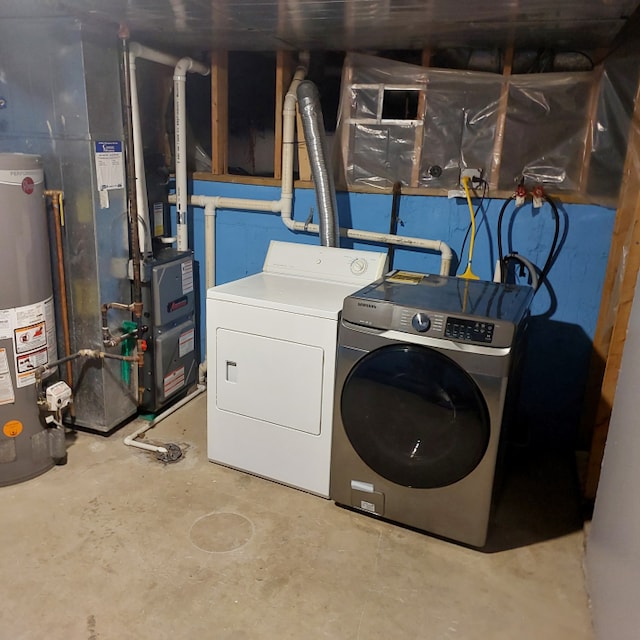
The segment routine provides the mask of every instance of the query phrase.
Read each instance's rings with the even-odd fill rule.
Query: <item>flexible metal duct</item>
[[[315,186],[319,215],[320,241],[322,246],[339,247],[339,227],[334,179],[328,157],[323,119],[317,87],[311,81],[305,80],[298,85],[297,92],[298,104],[302,120],[305,139]]]

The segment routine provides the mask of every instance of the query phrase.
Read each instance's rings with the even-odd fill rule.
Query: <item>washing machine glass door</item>
[[[383,477],[403,486],[421,488],[436,488],[455,483],[473,471],[483,458],[489,442],[490,430],[488,411],[480,390],[470,376],[451,359],[435,350],[419,345],[397,344],[380,348],[368,354],[357,362],[346,378],[341,395],[341,414],[343,426],[352,446],[368,467]]]

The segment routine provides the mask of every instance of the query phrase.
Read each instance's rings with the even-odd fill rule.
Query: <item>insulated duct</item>
[[[322,246],[339,247],[339,227],[334,179],[328,158],[325,131],[318,90],[313,82],[306,80],[300,83],[297,88],[298,105],[303,125],[304,134],[311,166],[312,174],[315,186],[319,217],[320,241]]]

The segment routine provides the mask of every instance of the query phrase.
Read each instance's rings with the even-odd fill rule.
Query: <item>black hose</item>
[[[504,256],[502,248],[502,220],[507,207],[511,201],[515,200],[516,196],[512,196],[504,202],[499,213],[498,219],[497,232],[498,250],[499,262],[501,270],[501,281],[503,281],[503,276]]]
[[[548,196],[544,194],[543,198],[551,207],[555,224],[554,237],[546,260],[538,278],[538,284],[536,290],[546,280],[555,256],[560,232],[560,221],[558,209],[554,201]],[[498,218],[498,223],[497,234],[499,262],[501,271],[500,279],[503,283],[506,273],[507,257],[504,256],[502,244],[502,222],[504,214],[510,202],[515,199],[515,194],[503,203]],[[519,211],[519,206],[514,211],[514,215]]]
[[[555,229],[553,241],[548,256],[541,273],[540,282],[544,281],[550,269],[554,259],[560,232],[560,224],[559,213],[556,204],[550,197],[545,195],[544,198],[550,205],[554,216],[555,224]]]

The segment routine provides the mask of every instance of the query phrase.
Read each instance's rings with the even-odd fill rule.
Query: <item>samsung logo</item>
[[[374,304],[367,303],[361,302],[357,302],[357,306],[361,307],[372,308],[370,309],[375,309],[378,307]]]

